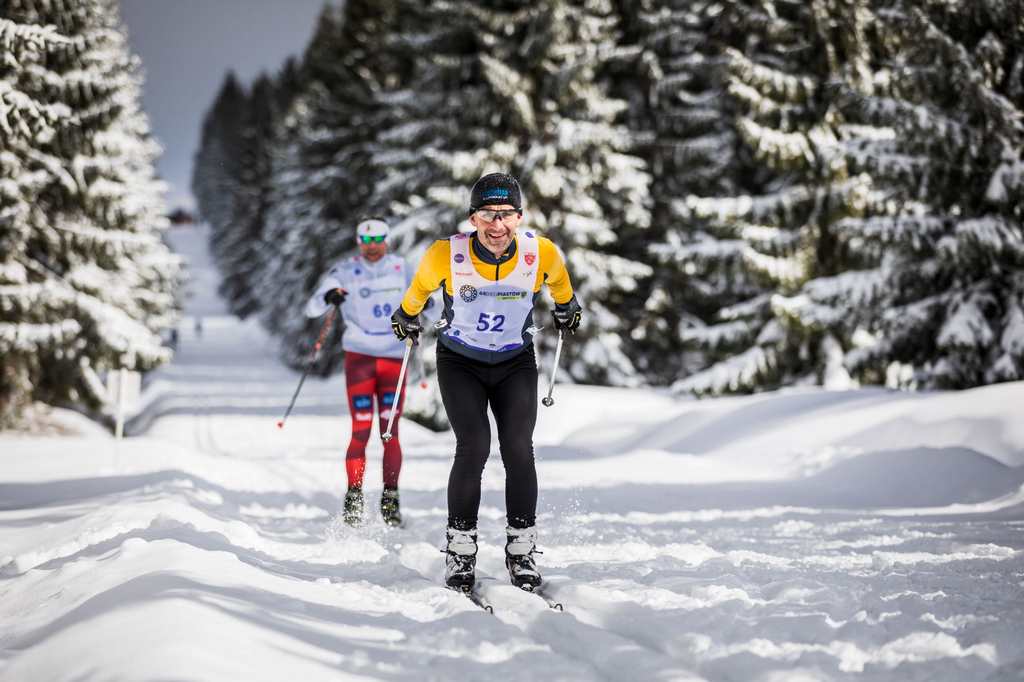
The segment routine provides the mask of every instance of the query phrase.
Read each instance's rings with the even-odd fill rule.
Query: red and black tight
[[[362,486],[366,459],[365,453],[374,419],[374,402],[378,407],[379,430],[382,435],[386,429],[401,367],[401,359],[383,358],[346,351],[344,364],[349,406],[352,422],[352,435],[346,455],[346,468],[349,486]],[[404,404],[404,389],[400,396],[392,428],[392,439],[384,444],[383,465],[383,482],[385,488],[397,488],[402,461],[402,456],[399,438],[399,417]]]

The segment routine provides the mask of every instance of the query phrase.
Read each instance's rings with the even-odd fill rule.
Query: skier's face
[[[470,215],[470,223],[477,228],[477,235],[482,245],[497,256],[503,254],[515,236],[516,231],[521,220],[521,215],[512,205],[507,204],[503,205],[487,205]],[[488,222],[485,217],[492,218]]]
[[[372,263],[378,261],[386,254],[388,249],[386,240],[383,241],[367,243],[360,241],[359,246],[361,256],[367,261]]]

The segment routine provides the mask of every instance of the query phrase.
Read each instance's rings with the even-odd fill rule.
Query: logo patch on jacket
[[[509,190],[502,188],[493,188],[485,192],[482,197],[482,200],[505,199],[509,197]]]

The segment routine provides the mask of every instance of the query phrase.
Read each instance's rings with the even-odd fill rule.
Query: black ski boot
[[[380,509],[383,520],[385,524],[391,527],[399,527],[403,524],[399,505],[399,494],[397,489],[392,489],[384,488],[380,502]]]
[[[351,526],[356,526],[361,525],[363,520],[364,498],[362,488],[357,486],[349,486],[344,500],[343,519],[345,523]]]
[[[477,530],[465,531],[449,528],[447,530],[446,563],[445,582],[448,587],[465,591],[470,591],[475,583],[475,568],[477,549]]]
[[[535,527],[521,529],[507,527],[506,562],[512,584],[525,590],[532,591],[541,584],[541,576],[538,570],[533,556],[536,549],[537,532]]]

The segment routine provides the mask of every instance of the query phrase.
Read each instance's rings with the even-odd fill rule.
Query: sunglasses
[[[515,209],[507,210],[494,210],[482,209],[475,211],[475,214],[485,222],[490,223],[498,219],[506,219],[521,215],[520,211]]]
[[[385,241],[386,237],[383,235],[378,236],[360,236],[360,242],[363,244],[381,243]]]

